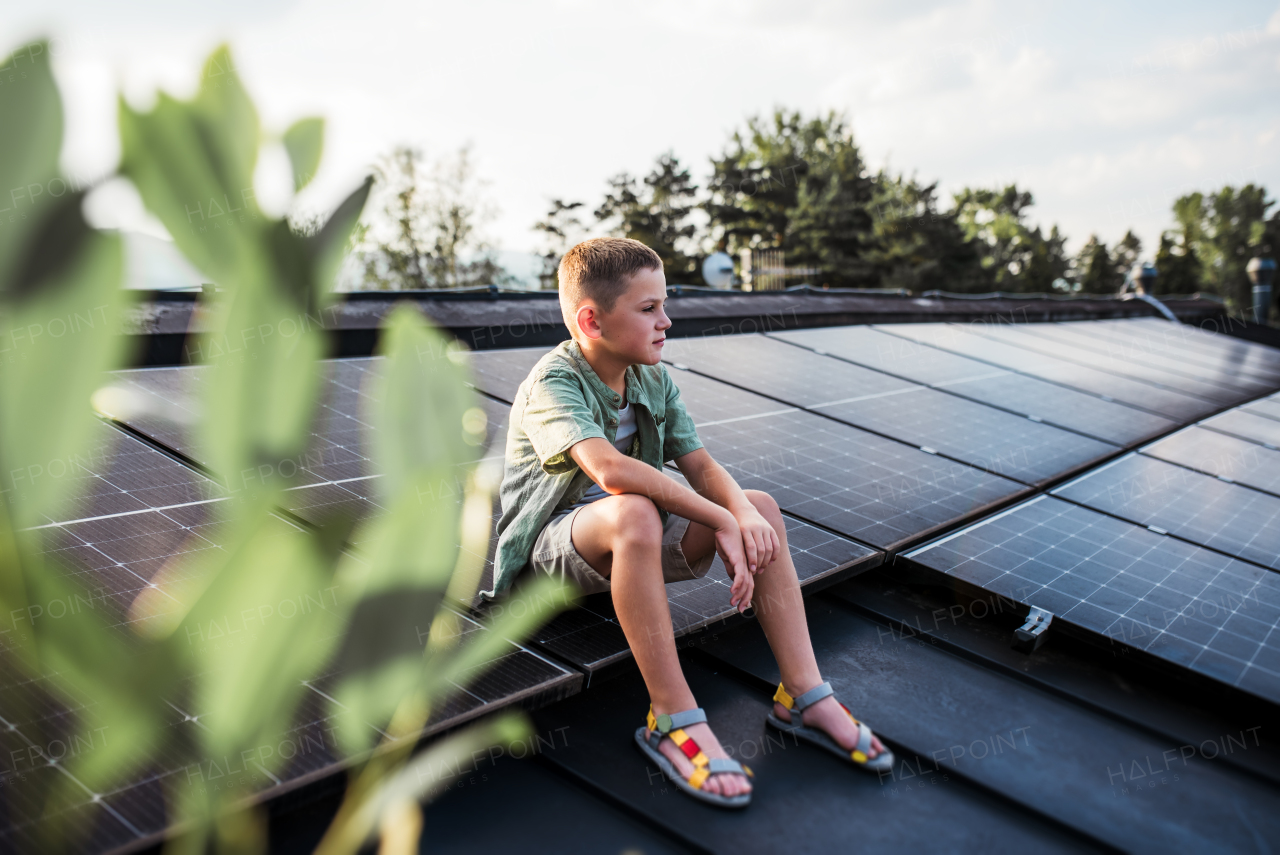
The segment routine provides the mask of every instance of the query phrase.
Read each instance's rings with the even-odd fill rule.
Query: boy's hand
[[[729,571],[733,579],[731,587],[731,605],[741,613],[750,607],[754,588],[754,580],[743,550],[744,538],[735,519],[729,515],[726,525],[715,530],[715,539],[716,549]]]
[[[759,573],[771,564],[780,551],[781,546],[776,532],[752,504],[732,512],[740,529],[747,565],[752,573]]]

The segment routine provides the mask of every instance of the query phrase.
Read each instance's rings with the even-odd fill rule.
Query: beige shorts
[[[571,512],[552,519],[541,531],[534,545],[529,564],[536,572],[549,574],[563,581],[572,580],[586,595],[611,590],[610,581],[599,574],[581,556],[573,545],[571,534],[574,520],[583,508],[577,508]],[[661,568],[664,582],[668,583],[701,578],[709,571],[715,557],[714,549],[694,566],[689,563],[680,546],[690,520],[670,513],[663,529],[661,548]]]

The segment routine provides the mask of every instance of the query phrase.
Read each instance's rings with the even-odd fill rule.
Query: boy
[[[821,678],[811,646],[796,574],[787,546],[785,523],[769,494],[742,489],[702,446],[677,390],[660,361],[669,320],[665,314],[666,286],[660,257],[645,245],[630,239],[602,238],[581,242],[564,255],[559,268],[559,301],[571,338],[540,360],[518,390],[509,425],[493,589],[500,592],[525,567],[573,581],[585,594],[610,590],[618,617],[652,700],[647,726],[636,731],[637,744],[684,790],[703,800],[736,808],[750,801],[749,770],[728,758],[697,706],[679,665],[664,583],[704,576],[718,552],[732,580],[730,603],[742,613],[762,594],[756,614],[778,661],[782,680],[769,723],[878,771],[890,767],[893,755],[839,703]],[[673,460],[693,489],[686,488],[661,471],[666,460]]]

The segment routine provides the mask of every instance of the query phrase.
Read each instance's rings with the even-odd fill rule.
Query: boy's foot
[[[701,790],[726,796],[732,796],[751,792],[752,787],[747,777],[739,773],[719,772],[709,776],[702,785]],[[698,746],[709,759],[724,758],[728,757],[705,721],[683,727],[686,734],[696,742]],[[673,763],[678,773],[686,779],[694,770],[693,764],[671,738],[663,738],[657,749]],[[651,732],[646,727],[644,735],[649,736]]]
[[[800,720],[805,726],[818,728],[828,734],[843,748],[850,751],[857,745],[860,728],[849,717],[832,694],[804,709]],[[872,737],[870,750],[867,755],[869,760],[873,760],[886,750],[878,737]],[[775,700],[774,705],[774,714],[784,722],[791,722],[791,711]]]

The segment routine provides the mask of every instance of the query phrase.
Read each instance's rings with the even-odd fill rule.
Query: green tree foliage
[[[543,267],[540,277],[540,282],[542,290],[558,290],[558,267],[563,254],[584,235],[584,226],[578,210],[585,204],[579,201],[567,202],[562,199],[551,199],[551,205],[545,217],[534,225],[533,229],[542,235],[543,248],[541,254]]]
[[[870,175],[844,118],[834,113],[806,120],[799,112],[776,111],[770,118],[752,117],[744,130],[735,131],[723,154],[712,159],[713,174],[705,207],[710,220],[710,241],[732,252],[745,248],[781,248],[788,265],[819,267],[821,284],[836,287],[878,287],[880,283],[873,263],[866,257],[873,237],[872,206],[876,198],[874,178]]]
[[[876,195],[872,205],[873,233],[867,256],[880,278],[881,287],[906,289],[917,292],[935,289],[960,292],[985,291],[986,281],[979,266],[980,258],[976,241],[966,238],[954,211],[938,211],[936,184],[922,185],[914,179],[890,175],[883,171],[875,177]]]
[[[1276,202],[1267,199],[1265,187],[1248,184],[1239,188],[1228,186],[1207,195],[1197,192],[1180,197],[1172,206],[1176,226],[1163,235],[1157,261],[1163,292],[1183,291],[1194,282],[1196,287],[1189,290],[1203,290],[1223,296],[1232,312],[1249,311],[1252,305],[1251,286],[1244,268],[1250,259],[1259,253],[1275,252],[1276,216],[1267,221],[1266,213]]]
[[[697,185],[693,183],[688,169],[683,167],[673,153],[668,152],[659,156],[652,171],[640,181],[625,171],[609,179],[608,190],[602,203],[594,212],[595,219],[614,236],[634,239],[646,244],[662,258],[667,281],[674,284],[688,284],[696,274],[696,258],[685,251],[691,248],[696,229],[690,218],[696,207]]]
[[[86,792],[108,793],[156,764],[171,771],[252,755],[270,773],[287,758],[260,752],[289,729],[307,682],[329,667],[339,747],[355,755],[354,785],[325,851],[352,852],[377,830],[414,821],[417,797],[433,785],[400,770],[431,710],[537,624],[564,595],[535,584],[524,603],[462,645],[458,607],[474,596],[492,523],[487,481],[475,466],[484,429],[457,349],[412,308],[402,307],[388,320],[383,374],[369,396],[381,515],[360,522],[337,515],[312,528],[284,523],[282,492],[296,483],[282,464],[304,453],[315,416],[323,332],[300,322],[330,303],[332,282],[369,190],[368,180],[308,235],[260,211],[252,195],[252,178],[263,134],[254,108],[224,47],[207,59],[195,97],[184,102],[162,93],[145,113],[120,100],[121,171],[190,261],[222,288],[202,309],[210,328],[197,352],[206,357],[194,405],[201,414],[194,441],[227,499],[211,504],[218,548],[176,552],[128,604],[125,621],[90,608],[70,619],[17,622],[0,653],[4,671],[32,686],[32,699],[64,712],[59,726],[111,735],[23,793],[25,804],[46,814],[45,829],[69,836],[89,830],[72,820],[94,817]],[[91,229],[80,216],[80,193],[35,193],[35,185],[56,186],[62,109],[42,42],[8,58],[4,66],[30,65],[22,84],[0,88],[0,182],[27,188],[30,205],[0,233],[0,328],[28,330],[24,353],[0,371],[0,473],[31,472],[48,461],[85,459],[96,409],[106,419],[140,413],[107,379],[123,363],[122,339],[117,333],[123,260],[119,237]],[[0,613],[34,615],[42,603],[92,601],[83,572],[47,551],[45,520],[62,518],[88,478],[31,478],[0,490]],[[204,853],[210,836],[221,852],[261,852],[266,844],[262,815],[242,808],[251,783],[223,772],[219,784],[192,786],[184,773],[168,775],[171,817],[189,824],[173,850]],[[252,644],[191,644],[213,624],[313,590],[339,591],[330,604],[287,620],[263,621]],[[322,152],[323,123],[308,118],[284,133],[297,187],[305,185]],[[441,756],[516,737],[527,728],[511,717],[438,745]],[[29,331],[75,315],[95,320],[72,335],[36,336]],[[199,726],[174,725],[178,706],[199,711]],[[369,759],[371,723],[389,735]],[[44,717],[18,712],[11,720],[33,728]]]
[[[491,244],[483,237],[482,228],[496,217],[496,207],[485,199],[486,184],[477,177],[469,147],[431,163],[420,149],[400,145],[376,164],[372,209],[364,224],[357,249],[363,265],[361,287],[374,290],[395,290],[460,288],[509,284],[513,278],[495,261]]]
[[[1065,254],[1065,236],[1060,234],[1056,225],[1044,236],[1039,226],[1030,227],[1026,211],[1035,204],[1030,191],[1020,191],[1015,184],[997,190],[966,188],[954,196],[954,210],[964,235],[978,244],[980,255],[980,266],[991,289],[1014,292],[1050,292],[1055,282],[1068,272],[1069,264]]]
[[[1075,285],[1073,290],[1093,294],[1117,294],[1123,288],[1131,271],[1141,254],[1141,241],[1132,231],[1128,231],[1112,250],[1095,235],[1091,235],[1072,261],[1066,279]]]

